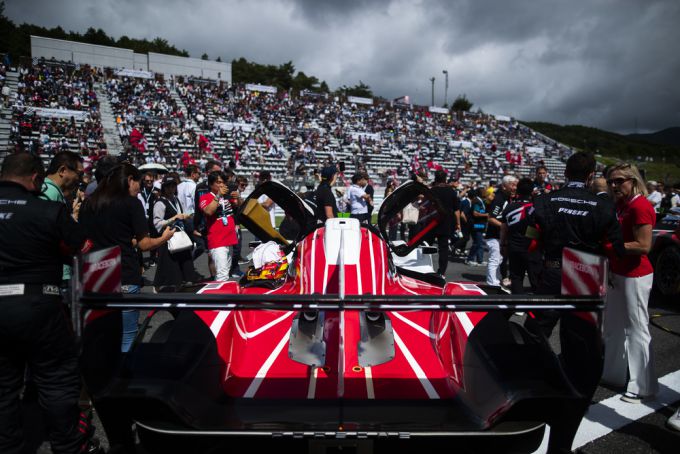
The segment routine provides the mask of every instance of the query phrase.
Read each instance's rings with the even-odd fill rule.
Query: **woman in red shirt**
[[[605,357],[603,382],[624,386],[628,375],[626,391],[620,399],[632,403],[637,403],[656,394],[658,387],[657,378],[654,371],[649,327],[648,302],[653,280],[653,269],[647,255],[651,249],[652,239],[652,229],[656,219],[654,208],[646,198],[647,194],[645,183],[636,167],[628,164],[621,164],[613,167],[608,171],[607,180],[610,191],[616,202],[617,217],[621,224],[626,255],[620,258],[616,257],[611,259],[612,287],[608,293],[604,319]]]

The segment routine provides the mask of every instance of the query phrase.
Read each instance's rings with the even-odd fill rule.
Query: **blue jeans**
[[[484,231],[472,231],[471,233],[472,243],[467,260],[470,261],[474,261],[480,264],[483,260],[484,248],[484,237],[483,239]]]
[[[136,310],[122,310],[122,337],[121,352],[128,352],[138,332],[138,326],[139,312]],[[141,289],[139,285],[123,285],[121,287],[122,293],[131,294],[136,294],[140,293]]]

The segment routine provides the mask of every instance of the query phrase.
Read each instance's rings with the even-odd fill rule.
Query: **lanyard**
[[[178,214],[182,213],[181,209],[181,205],[177,199],[175,197],[172,201],[166,198],[165,200],[169,203],[174,210],[175,210],[176,214]],[[173,201],[177,201],[177,204],[173,203]]]
[[[143,191],[143,196],[145,199],[145,203],[148,207],[150,196],[151,198],[152,192],[152,191],[149,192],[147,196],[146,194],[146,190]]]

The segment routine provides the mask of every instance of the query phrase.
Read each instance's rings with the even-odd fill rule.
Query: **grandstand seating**
[[[353,104],[337,97],[278,94],[249,91],[245,85],[228,86],[201,80],[191,80],[166,82],[113,76],[89,67],[75,68],[40,64],[22,69],[14,105],[12,142],[20,148],[34,147],[48,159],[51,152],[62,147],[89,154],[101,153],[105,148],[93,84],[103,84],[128,156],[134,163],[156,162],[179,169],[188,155],[198,162],[212,156],[226,162],[238,161],[237,172],[250,176],[267,169],[278,179],[289,180],[298,175],[300,184],[313,169],[330,162],[343,162],[348,176],[358,169],[365,170],[379,187],[392,176],[403,181],[412,170],[442,168],[465,183],[497,180],[506,172],[529,176],[538,164],[545,165],[554,178],[561,179],[565,158],[571,153],[570,149],[547,138],[514,121],[505,121],[483,113],[448,114],[432,113],[426,109],[377,101],[372,105]],[[88,112],[84,120],[52,120],[33,117],[29,128],[25,120],[28,107],[66,108]]]
[[[10,101],[12,107],[11,116],[10,141],[12,148],[30,150],[39,155],[47,165],[55,151],[70,150],[82,154],[89,160],[107,152],[100,120],[99,105],[94,89],[94,84],[104,75],[98,70],[85,65],[77,68],[72,65],[42,63],[21,68],[16,78],[16,90]]]

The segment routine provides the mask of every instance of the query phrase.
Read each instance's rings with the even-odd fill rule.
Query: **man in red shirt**
[[[217,281],[228,281],[232,258],[232,246],[238,242],[236,230],[236,224],[233,214],[234,207],[231,201],[238,200],[238,197],[228,193],[226,182],[226,176],[221,172],[213,172],[208,175],[209,192],[199,198],[199,207],[205,216],[207,228],[207,243],[208,251],[215,264]]]

